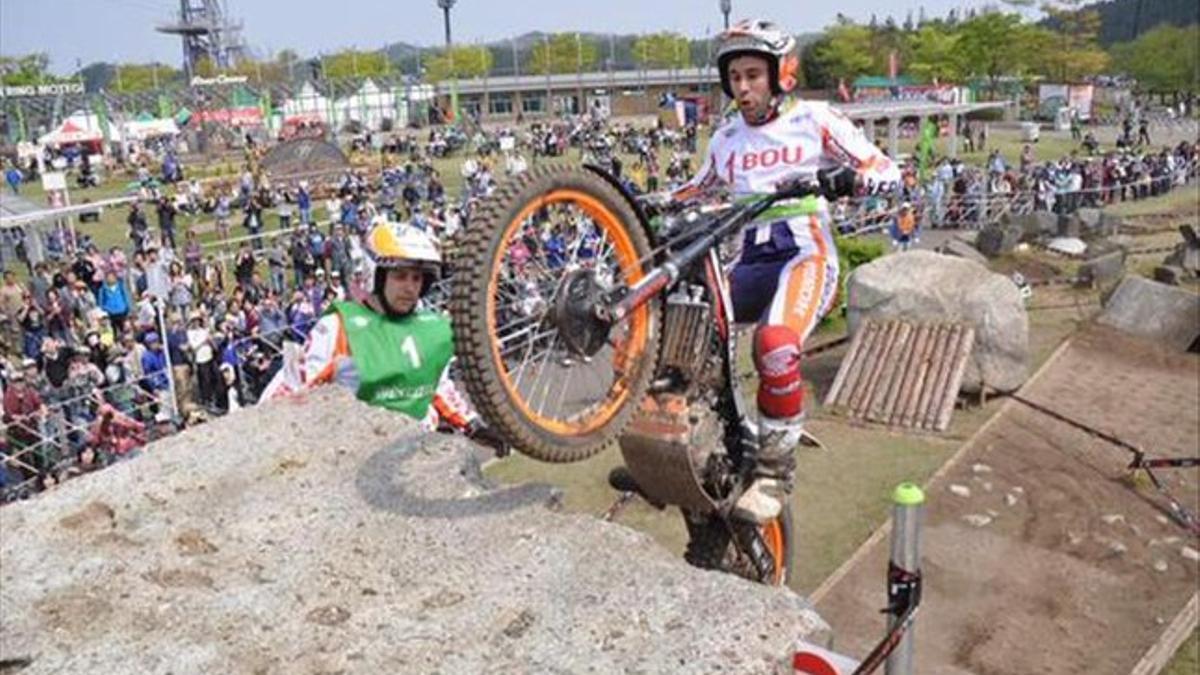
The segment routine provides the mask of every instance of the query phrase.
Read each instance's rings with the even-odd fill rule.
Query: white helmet
[[[365,276],[372,281],[374,294],[382,290],[383,275],[387,269],[406,267],[416,267],[424,271],[425,279],[422,289],[422,296],[441,274],[442,258],[436,242],[424,232],[406,223],[388,222],[385,216],[377,216],[364,240],[364,252],[363,261]]]
[[[799,65],[795,37],[771,22],[763,20],[742,20],[718,36],[717,64],[723,90],[730,99],[736,98],[729,81],[728,72],[728,62],[739,56],[752,54],[764,57],[768,63],[769,77],[772,94],[778,96],[796,87]]]

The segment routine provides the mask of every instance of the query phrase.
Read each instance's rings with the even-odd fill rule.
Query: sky
[[[11,56],[44,50],[51,56],[51,70],[62,75],[95,61],[180,63],[182,47],[179,39],[155,32],[153,26],[177,14],[180,0],[0,0],[0,54]],[[288,47],[305,57],[346,48],[376,49],[396,41],[430,47],[443,43],[443,16],[435,0],[334,0],[330,2],[306,2],[294,0],[224,0],[229,14],[244,23],[243,35],[255,54],[266,57]],[[723,25],[718,0],[458,0],[451,13],[454,42],[487,42],[538,30],[546,32],[642,33],[669,30],[697,38],[718,32]],[[910,9],[915,19],[922,4],[928,16],[943,16],[951,9],[982,8],[989,0],[842,0],[836,3],[790,0],[732,0],[731,20],[752,16],[772,19],[797,33],[815,32],[832,23],[838,11],[865,24],[875,12],[881,22],[890,12],[900,24]]]

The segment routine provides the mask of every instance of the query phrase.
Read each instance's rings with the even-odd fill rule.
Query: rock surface
[[[1135,276],[1128,276],[1120,284],[1106,303],[1098,321],[1134,335],[1159,341],[1179,351],[1186,351],[1200,340],[1200,294]]]
[[[22,674],[77,672],[129,673],[498,672],[773,672],[785,663],[796,638],[827,644],[829,630],[805,600],[789,591],[758,586],[726,574],[696,570],[640,533],[593,517],[555,513],[556,493],[547,486],[525,485],[493,490],[483,483],[473,455],[461,440],[425,435],[393,414],[369,408],[333,388],[299,402],[282,401],[239,413],[153,445],[141,457],[80,478],[37,498],[0,509],[0,661],[30,659]]]
[[[912,251],[883,257],[855,269],[848,281],[848,323],[853,334],[866,319],[903,319],[915,321],[962,321],[975,327],[975,343],[965,371],[962,389],[968,392],[978,392],[983,385],[999,391],[1011,391],[1021,386],[1029,374],[1028,317],[1019,290],[1010,279],[970,260],[924,251]]]

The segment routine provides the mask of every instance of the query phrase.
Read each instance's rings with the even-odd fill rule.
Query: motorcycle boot
[[[754,458],[753,481],[737,501],[733,510],[733,516],[739,519],[760,524],[764,524],[779,517],[790,495],[794,483],[795,463],[795,449],[803,437],[803,427],[797,422],[784,423],[764,418],[758,433],[757,451]]]

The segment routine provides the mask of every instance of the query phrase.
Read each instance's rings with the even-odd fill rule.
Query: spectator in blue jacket
[[[143,386],[151,393],[157,395],[170,389],[166,370],[167,358],[157,332],[152,331],[147,333],[144,339],[147,349],[142,356],[141,362],[143,374]]]
[[[124,331],[125,322],[132,307],[127,288],[124,283],[118,280],[115,274],[110,271],[105,276],[105,280],[99,289],[98,306],[108,315],[115,334]]]

